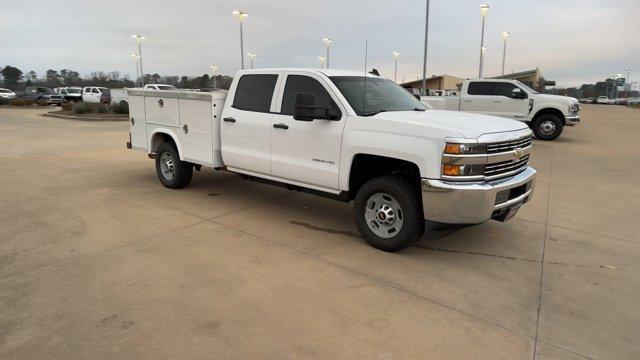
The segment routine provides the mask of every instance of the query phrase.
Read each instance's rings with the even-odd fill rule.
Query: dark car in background
[[[63,95],[55,93],[51,88],[38,86],[31,86],[26,88],[24,92],[20,96],[20,98],[29,99],[34,101],[38,101],[40,100],[45,101],[49,104],[61,105],[64,101]]]

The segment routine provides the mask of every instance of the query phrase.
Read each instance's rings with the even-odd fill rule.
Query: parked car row
[[[36,101],[44,100],[49,104],[61,105],[66,102],[77,102],[81,101],[90,103],[117,104],[128,103],[127,94],[127,89],[111,89],[104,87],[93,86],[83,87],[59,87],[52,89],[48,87],[40,86],[29,86],[23,91],[17,93],[9,89],[0,88],[0,98],[9,99],[21,98]],[[179,89],[172,85],[160,84],[146,84],[142,89],[147,90],[172,91],[209,92],[217,90],[212,88],[196,89]]]
[[[611,99],[606,96],[599,96],[596,98],[582,98],[578,100],[582,103],[593,104],[604,104],[627,105],[638,105],[640,102],[640,98],[636,97],[637,98],[621,98]]]

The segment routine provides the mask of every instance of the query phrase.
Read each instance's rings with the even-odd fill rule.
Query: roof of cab
[[[277,71],[300,72],[309,72],[319,74],[323,74],[330,77],[335,76],[363,76],[363,72],[361,71],[344,70],[338,69],[328,69],[306,68],[263,68],[259,69],[247,69],[239,71],[239,74],[245,74],[271,72]],[[381,77],[368,73],[367,73],[367,77]]]

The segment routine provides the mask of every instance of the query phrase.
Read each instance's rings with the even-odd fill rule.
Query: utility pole
[[[426,75],[427,64],[428,42],[428,37],[429,17],[430,1],[426,0],[426,4],[425,25],[424,50],[423,57],[423,64],[422,85],[423,93],[427,96]]]
[[[482,20],[481,39],[480,50],[479,73],[479,78],[483,78],[483,68],[484,52],[486,48],[484,46],[484,38],[485,22],[486,14],[487,16],[489,10],[489,6],[487,4],[483,4],[480,8]]]

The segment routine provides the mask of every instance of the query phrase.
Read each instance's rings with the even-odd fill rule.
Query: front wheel
[[[360,233],[368,244],[380,250],[392,252],[403,249],[410,243],[420,238],[424,232],[424,221],[421,206],[421,201],[416,187],[398,176],[383,176],[369,181],[361,187],[355,197],[354,208],[355,222]]]
[[[186,187],[191,181],[193,174],[193,164],[186,162],[180,160],[177,150],[170,144],[164,143],[160,145],[156,154],[156,169],[159,179],[164,186],[168,188],[175,189]]]
[[[559,137],[563,130],[563,125],[562,120],[558,116],[551,114],[545,114],[536,118],[532,123],[532,129],[535,135],[538,139],[547,141],[554,140]]]

